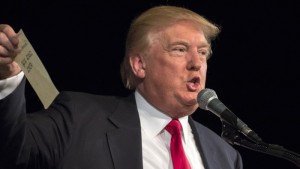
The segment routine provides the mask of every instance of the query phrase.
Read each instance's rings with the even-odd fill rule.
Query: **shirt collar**
[[[161,111],[160,111],[154,107],[148,102],[146,100],[136,89],[135,93],[135,97],[138,111],[141,123],[141,127],[145,132],[145,133],[151,137],[154,137],[161,133],[166,125],[173,119]],[[186,144],[188,136],[190,127],[188,121],[188,115],[184,117],[178,119],[180,122],[182,126],[183,132],[183,137]]]

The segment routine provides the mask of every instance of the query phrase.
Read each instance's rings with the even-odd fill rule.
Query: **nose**
[[[199,71],[203,63],[204,65],[206,62],[206,58],[202,58],[201,55],[200,57],[198,51],[194,51],[190,53],[187,58],[187,68],[188,70]]]

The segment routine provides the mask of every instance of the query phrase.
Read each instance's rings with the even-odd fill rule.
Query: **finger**
[[[0,58],[3,57],[8,57],[9,53],[7,49],[4,47],[0,45]]]
[[[8,25],[4,24],[1,24],[0,27],[0,34],[1,32],[4,33],[9,40],[15,49],[16,48],[17,48],[19,43],[19,39],[17,34],[13,29],[13,28]]]
[[[12,51],[6,50],[8,49],[0,45],[0,59],[7,58],[4,60],[8,60],[7,59],[10,58],[9,60],[14,60],[18,53],[20,53],[20,51],[22,50],[18,49]],[[8,62],[4,62],[6,63]]]
[[[5,65],[9,64],[13,62],[13,59],[9,57],[0,57],[0,68],[1,66],[1,65]]]
[[[15,48],[11,41],[9,40],[5,33],[1,32],[0,33],[0,45],[7,49],[7,50],[11,51],[15,50]]]

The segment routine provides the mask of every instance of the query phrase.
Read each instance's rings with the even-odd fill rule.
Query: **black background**
[[[213,42],[213,56],[208,63],[207,87],[215,90],[220,100],[261,137],[267,143],[280,145],[292,151],[300,153],[299,122],[299,78],[300,60],[299,47],[300,29],[299,20],[300,6],[297,1],[273,1],[255,0],[244,2],[231,0],[223,1],[206,0],[158,1],[113,1],[79,0],[75,1],[67,0],[55,1],[11,0],[0,3],[0,22],[9,24],[14,27],[16,31],[23,29],[48,71],[58,90],[73,90],[108,95],[127,95],[130,91],[126,90],[121,82],[119,72],[119,66],[123,57],[126,32],[132,19],[146,9],[155,5],[177,5],[189,8],[203,15],[222,27],[221,35]],[[244,169],[294,169],[299,168],[290,161],[250,150],[239,146],[235,146],[240,152],[244,161]],[[221,121],[209,111],[198,110],[193,116],[198,121],[204,124],[221,135]],[[34,111],[43,107],[31,87],[27,84],[28,110]]]

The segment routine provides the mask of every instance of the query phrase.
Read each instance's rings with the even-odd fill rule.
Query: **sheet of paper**
[[[18,33],[20,41],[19,46],[21,50],[21,51],[15,59],[15,60],[19,65],[23,71],[26,77],[38,96],[44,107],[46,109],[48,108],[55,98],[59,93],[59,92],[53,83],[48,73],[40,59],[30,43],[24,33],[22,29],[18,32]]]

